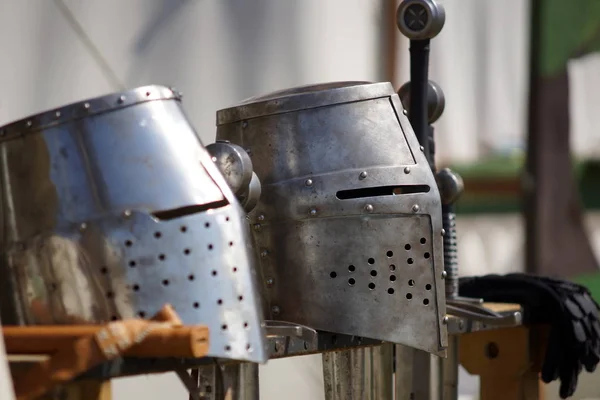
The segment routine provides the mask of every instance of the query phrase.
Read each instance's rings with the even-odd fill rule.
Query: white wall
[[[15,397],[7,361],[5,350],[4,340],[2,336],[0,336],[0,399],[7,400],[14,400]],[[1,323],[0,326],[1,329]]]
[[[184,106],[205,143],[215,139],[215,111],[257,94],[296,85],[336,80],[380,80],[379,29],[381,22],[381,1],[365,0],[313,0],[291,1],[263,0],[109,0],[97,1],[63,0],[116,77],[116,83],[106,74],[53,0],[0,0],[0,50],[4,60],[0,65],[0,84],[4,93],[0,102],[0,124],[67,103],[119,90],[119,86],[131,88],[136,86],[155,83],[175,86],[184,92]]]

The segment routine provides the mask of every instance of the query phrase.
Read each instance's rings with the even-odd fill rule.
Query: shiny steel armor
[[[0,156],[2,215],[2,283],[1,298],[3,323],[13,325],[92,323],[137,316],[150,317],[166,303],[173,305],[185,324],[206,324],[210,329],[210,356],[264,362],[267,358],[262,310],[244,213],[183,113],[178,93],[161,86],[147,86],[70,105],[24,119],[0,129]]]
[[[271,318],[307,325],[316,329],[383,340],[406,345],[438,354],[443,353],[447,343],[447,332],[444,322],[444,299],[441,209],[440,197],[433,174],[405,115],[400,100],[389,83],[339,82],[290,89],[247,100],[238,106],[217,111],[217,141],[239,146],[248,152],[255,172],[262,185],[261,199],[249,215],[256,250],[260,259],[266,302]]]

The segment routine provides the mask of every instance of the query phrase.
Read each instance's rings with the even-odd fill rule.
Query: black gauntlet
[[[459,289],[461,296],[482,298],[486,301],[516,303],[521,304],[524,308],[524,324],[545,324],[551,327],[550,335],[544,358],[541,375],[543,381],[547,383],[560,378],[560,397],[565,398],[572,396],[576,388],[579,374],[583,368],[592,373],[600,360],[600,337],[599,306],[592,298],[587,288],[572,282],[524,274],[508,274],[461,278]]]

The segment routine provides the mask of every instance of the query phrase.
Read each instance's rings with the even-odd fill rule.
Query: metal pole
[[[192,372],[192,378],[196,383],[198,388],[198,392],[190,395],[190,400],[200,399],[205,400],[259,400],[259,373],[258,364],[252,363],[225,364],[223,365],[214,365],[202,367]]]
[[[222,368],[223,378],[223,384],[225,392],[224,400],[259,400],[259,369],[258,364],[252,363],[229,364]]]
[[[432,357],[429,353],[419,350],[401,345],[395,345],[395,400],[432,400],[438,398],[437,388],[432,385],[432,382],[437,381],[433,375],[435,371]]]
[[[457,335],[449,336],[449,343],[447,351],[447,358],[441,360],[439,367],[440,367],[440,380],[441,384],[440,391],[442,400],[454,400],[458,399],[458,375],[459,355],[458,357],[459,349],[459,338]]]
[[[333,352],[323,354],[323,370],[325,386],[325,400],[393,400],[393,345],[386,343],[380,346]]]

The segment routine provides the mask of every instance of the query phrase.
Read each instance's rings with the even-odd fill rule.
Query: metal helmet
[[[166,303],[173,305],[185,324],[204,324],[210,328],[210,356],[261,362],[267,361],[264,322],[247,222],[243,211],[182,111],[179,94],[165,87],[149,86],[96,98],[41,113],[0,128],[0,159],[2,215],[2,284],[1,297],[3,323],[10,325],[97,323],[136,316],[149,318]]]
[[[447,344],[447,332],[444,322],[445,299],[444,295],[441,208],[440,197],[433,174],[405,115],[400,100],[389,83],[337,82],[290,89],[247,100],[240,105],[217,112],[217,139],[220,146],[236,146],[249,153],[254,171],[263,186],[257,206],[249,214],[256,250],[259,256],[267,306],[271,318],[305,325],[321,330],[377,339],[406,345],[441,355]]]

